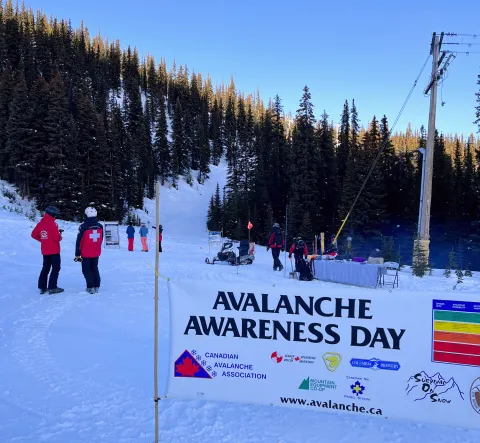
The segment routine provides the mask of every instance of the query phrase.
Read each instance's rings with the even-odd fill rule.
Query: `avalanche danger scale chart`
[[[432,361],[437,362],[473,366],[480,366],[480,302],[469,302],[438,300],[433,300],[432,324],[433,330],[432,337],[433,341],[432,346]]]

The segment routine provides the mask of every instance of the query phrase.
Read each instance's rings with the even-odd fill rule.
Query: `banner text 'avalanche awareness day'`
[[[412,294],[398,290],[392,292],[340,286],[324,287],[309,283],[286,286],[280,290],[273,286],[218,282],[169,282],[171,339],[167,393],[169,398],[199,398],[207,400],[253,403],[321,411],[332,411],[383,418],[401,418],[413,421],[480,429],[480,303],[454,295],[439,299],[437,294]]]

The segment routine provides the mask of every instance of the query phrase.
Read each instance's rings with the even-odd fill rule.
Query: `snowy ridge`
[[[99,295],[87,295],[79,264],[73,262],[77,223],[58,221],[65,231],[62,243],[62,267],[58,285],[66,289],[65,293],[53,296],[39,296],[36,286],[41,259],[38,243],[29,237],[34,223],[24,215],[1,208],[7,200],[0,191],[0,283],[0,361],[2,366],[0,380],[0,443],[150,443],[153,439],[153,286],[154,240],[150,238],[150,251],[142,254],[137,236],[134,252],[127,252],[125,227],[120,228],[121,248],[104,250],[100,259],[101,288]],[[209,403],[202,401],[179,401],[167,399],[160,402],[160,434],[162,442],[303,443],[351,442],[360,443],[476,443],[480,438],[480,432],[358,417],[350,415],[228,403]],[[284,272],[272,272],[272,259],[264,248],[257,247],[254,265],[235,268],[224,264],[206,265],[203,260],[209,255],[205,222],[208,202],[218,182],[221,187],[225,184],[226,168],[223,164],[212,167],[211,178],[203,185],[190,186],[182,181],[177,190],[166,185],[162,187],[160,209],[164,238],[160,267],[161,276],[254,284],[259,281],[292,288],[302,285],[317,285],[320,292],[334,288],[335,284],[316,281],[300,282],[284,278]],[[169,320],[166,280],[160,279],[159,379],[161,393],[168,373]],[[453,282],[436,270],[433,277],[414,278],[408,269],[400,273],[400,288],[414,291],[430,290],[445,293],[452,292]],[[479,293],[479,279],[476,274],[457,287],[456,292]],[[155,223],[154,201],[145,200],[145,211],[137,211],[142,221]],[[395,291],[380,289],[388,297],[395,297]],[[28,208],[28,202],[17,199],[19,207]]]

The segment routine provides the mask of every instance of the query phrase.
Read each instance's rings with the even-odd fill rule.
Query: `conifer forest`
[[[154,198],[155,180],[175,188],[182,178],[194,187],[209,178],[210,166],[226,162],[228,173],[226,188],[218,187],[205,211],[207,227],[234,239],[246,238],[248,220],[253,222],[252,240],[264,245],[273,223],[279,222],[284,230],[288,205],[288,237],[300,235],[308,239],[321,232],[334,236],[350,207],[383,142],[386,146],[339,239],[340,249],[349,235],[358,253],[377,245],[388,244],[408,262],[411,257],[418,216],[422,162],[418,149],[426,146],[426,128],[407,128],[390,134],[388,116],[362,116],[352,96],[339,98],[344,103],[342,116],[330,116],[327,110],[315,106],[308,87],[298,92],[299,104],[295,115],[284,112],[280,95],[263,102],[259,91],[249,94],[237,90],[233,77],[229,84],[216,84],[209,75],[195,72],[188,67],[140,55],[134,47],[122,48],[120,42],[89,34],[86,25],[74,30],[69,21],[51,18],[8,0],[0,4],[0,177],[15,185],[23,196],[34,200],[39,210],[50,204],[58,205],[64,220],[80,220],[86,205],[95,204],[104,219],[123,220],[131,208],[143,208],[143,198]],[[433,266],[444,265],[452,248],[462,252],[473,268],[480,268],[480,140],[477,134],[445,134],[438,128],[435,141],[431,235],[435,240],[432,251]],[[472,109],[472,120],[480,125],[480,74],[478,80],[477,109]]]

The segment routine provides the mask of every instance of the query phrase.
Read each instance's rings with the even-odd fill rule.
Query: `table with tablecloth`
[[[324,260],[317,258],[310,261],[313,273],[316,279],[333,282],[365,287],[377,287],[380,275],[385,270],[382,264],[365,264],[354,262],[344,262],[337,260]]]

